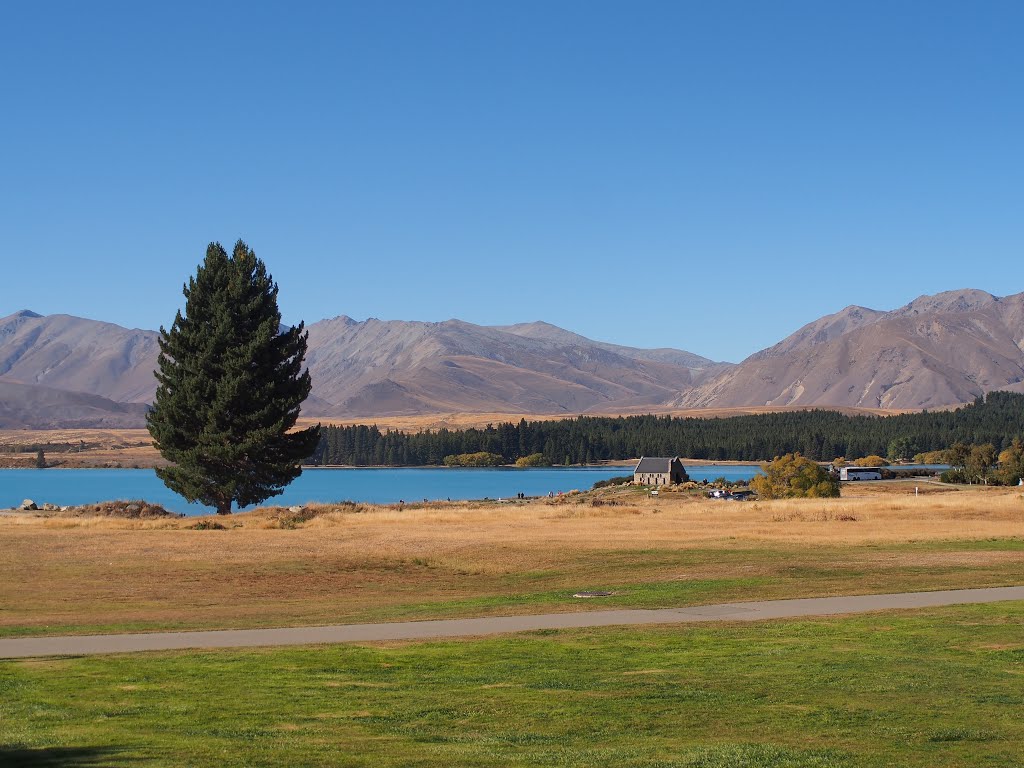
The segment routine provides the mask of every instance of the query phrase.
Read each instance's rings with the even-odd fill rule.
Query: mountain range
[[[933,408],[962,403],[993,389],[1024,391],[1024,293],[1000,298],[974,289],[921,297],[890,313],[853,306],[809,323],[781,341],[737,364],[717,362],[679,349],[640,349],[595,341],[543,322],[484,327],[457,320],[438,322],[355,320],[344,315],[310,324],[306,360],[315,386],[302,415],[318,418],[351,418],[460,412],[530,414],[614,413],[715,407],[764,406],[833,406],[899,409]],[[0,320],[0,427],[141,427],[145,408],[154,396],[158,333],[65,315],[42,316],[24,309]]]
[[[684,392],[670,404],[676,408],[725,407],[744,405],[796,406],[846,405],[889,409],[924,409],[963,403],[991,390],[1024,391],[1024,293],[1000,298],[979,290],[963,290],[923,296],[890,313],[852,306],[806,325],[777,344],[755,354],[713,379]]]

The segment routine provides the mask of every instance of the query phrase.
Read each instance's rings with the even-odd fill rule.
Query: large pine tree
[[[262,261],[239,239],[230,258],[220,243],[210,243],[203,263],[184,288],[185,314],[179,311],[169,332],[161,327],[157,398],[146,420],[156,446],[171,465],[156,472],[167,486],[189,500],[215,507],[219,514],[231,514],[233,501],[241,508],[280,494],[286,485],[301,474],[300,461],[311,455],[319,442],[319,426],[291,432],[311,385],[309,373],[301,368],[308,338],[302,323],[283,331],[277,301],[278,289]]]

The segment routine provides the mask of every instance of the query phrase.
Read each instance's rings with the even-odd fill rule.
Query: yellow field
[[[204,521],[227,526],[225,530],[193,530],[198,518],[140,521],[87,518],[0,517],[0,537],[5,555],[0,561],[0,632],[91,631],[101,628],[212,627],[287,625],[627,606],[647,607],[727,600],[1018,584],[1024,574],[1024,498],[1017,489],[954,490],[930,484],[915,498],[912,484],[892,483],[860,486],[844,499],[736,503],[666,494],[654,499],[631,489],[532,502],[327,507],[299,516],[277,508]],[[574,590],[595,588],[618,589],[613,602],[583,605],[568,598]]]
[[[35,467],[35,452],[24,452],[24,446],[41,445],[52,445],[65,446],[66,450],[52,450],[45,453],[48,464],[66,467],[152,467],[164,463],[152,443],[152,439],[146,429],[87,429],[19,430],[0,430],[0,467]],[[21,451],[15,452],[20,447]]]
[[[736,503],[705,499],[663,489],[657,498],[629,489],[521,502],[432,502],[424,504],[340,506],[310,505],[316,515],[298,525],[289,535],[300,539],[299,531],[345,530],[345,541],[321,541],[319,546],[360,547],[372,540],[374,552],[399,555],[450,547],[492,546],[502,540],[557,549],[644,546],[680,546],[737,540],[818,544],[854,544],[1024,536],[1024,495],[1017,488],[968,488],[901,481],[845,486],[841,499],[793,499]],[[229,525],[233,536],[245,538],[256,531],[277,530],[290,513],[280,508],[271,507],[226,517],[131,520],[101,517],[56,517],[16,515],[0,518],[0,531],[82,529],[87,531],[188,530],[202,519]]]
[[[379,428],[413,432],[443,428],[454,429],[481,428],[487,425],[505,422],[518,422],[521,418],[530,421],[550,421],[576,417],[582,414],[564,413],[541,415],[493,412],[489,413],[456,413],[401,416],[372,416],[343,418],[299,419],[300,427],[318,423],[339,425],[376,424]],[[792,406],[759,406],[721,408],[671,409],[644,406],[632,409],[624,409],[613,412],[592,411],[582,415],[615,417],[619,416],[651,414],[695,418],[721,418],[735,416],[808,410],[814,407]],[[850,415],[870,415],[885,416],[913,412],[908,409],[883,409],[837,406],[828,409]]]

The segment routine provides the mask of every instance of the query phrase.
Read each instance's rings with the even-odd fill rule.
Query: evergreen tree
[[[1014,439],[1024,439],[1024,394],[992,391],[983,401],[951,411],[902,414],[888,417],[847,415],[827,410],[800,411],[722,418],[683,418],[642,415],[619,417],[584,417],[552,421],[507,423],[485,429],[390,432],[384,437],[391,452],[390,464],[438,464],[448,455],[479,452],[500,453],[508,461],[541,452],[548,463],[556,464],[653,456],[685,456],[696,459],[755,461],[799,451],[809,459],[828,461],[841,456],[877,467],[885,464],[880,456],[890,449],[906,457],[911,450],[934,451],[952,447],[950,463],[962,468],[973,444],[990,443],[999,451],[1007,449]],[[325,442],[314,458],[316,464],[380,464],[373,451],[382,436],[375,426],[324,427]],[[925,463],[946,463],[946,458],[934,458]]]
[[[312,454],[319,442],[320,426],[289,433],[311,388],[310,374],[301,368],[308,340],[303,323],[282,332],[277,301],[278,288],[255,253],[239,239],[230,258],[219,242],[209,244],[204,261],[183,291],[186,300],[184,317],[179,311],[169,332],[161,328],[157,378],[159,382],[155,403],[146,420],[155,445],[172,465],[156,471],[165,484],[191,502],[196,500],[216,508],[219,514],[231,514],[233,501],[242,507],[276,495],[301,473],[300,462]]]

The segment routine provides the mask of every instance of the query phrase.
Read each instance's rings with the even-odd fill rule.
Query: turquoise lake
[[[264,503],[287,506],[315,502],[352,501],[374,503],[390,503],[446,499],[456,500],[515,497],[520,492],[530,496],[589,489],[599,480],[631,474],[630,467],[586,467],[521,469],[509,468],[374,468],[308,469],[280,495]],[[165,487],[152,470],[146,469],[0,469],[0,508],[16,507],[25,499],[31,499],[38,504],[77,505],[117,499],[140,499],[159,504],[172,511],[192,515],[208,514],[211,510],[200,505],[189,504]],[[724,478],[732,481],[752,478],[758,471],[757,465],[720,465],[686,467],[692,480]]]

